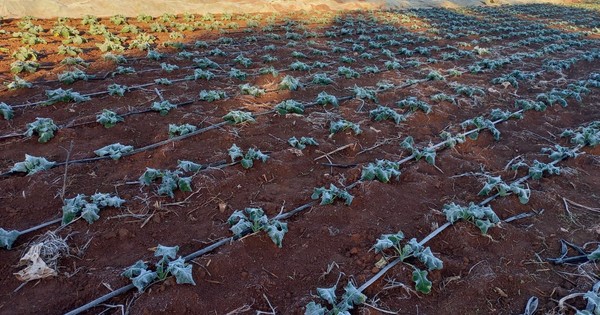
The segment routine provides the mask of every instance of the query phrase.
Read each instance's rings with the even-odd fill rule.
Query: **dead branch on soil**
[[[334,150],[328,153],[322,155],[314,159],[314,161],[324,158],[328,157],[330,155],[338,152],[348,148],[356,145],[356,143],[350,143],[346,145],[345,145]]]

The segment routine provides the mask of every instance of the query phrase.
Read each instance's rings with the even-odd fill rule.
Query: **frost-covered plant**
[[[160,85],[172,85],[173,83],[172,81],[167,78],[159,78],[154,80],[154,83]]]
[[[114,95],[120,96],[124,96],[125,92],[128,92],[130,88],[124,85],[121,85],[114,83],[107,87],[108,93],[109,95],[116,96]]]
[[[315,84],[326,85],[330,84],[334,82],[335,81],[326,75],[328,74],[322,73],[318,73],[313,76],[313,77],[312,83]]]
[[[63,55],[76,56],[84,51],[80,48],[71,46],[61,45],[58,48],[58,52],[56,53]],[[103,52],[107,51],[108,50],[103,50]]]
[[[347,79],[356,78],[360,77],[360,74],[356,71],[351,68],[343,66],[339,66],[341,67],[338,67],[337,74],[346,78]]]
[[[116,160],[120,159],[123,155],[133,151],[133,146],[125,145],[123,145],[119,143],[115,143],[106,146],[94,151],[95,154],[100,157],[107,156],[109,156],[111,159]]]
[[[540,180],[543,176],[545,172],[546,173],[550,175],[560,175],[561,169],[553,164],[551,163],[547,163],[539,162],[538,160],[534,160],[534,164],[529,167],[529,171],[528,172],[532,179]]]
[[[16,61],[10,64],[10,71],[13,73],[17,74],[25,71],[31,73],[36,72],[39,66],[39,63],[32,61]]]
[[[407,136],[400,144],[400,148],[408,149],[417,161],[421,159],[421,158],[425,158],[426,162],[430,164],[435,165],[435,161],[436,153],[435,149],[428,147],[421,149],[416,148],[415,145],[414,140],[412,136]]]
[[[443,269],[443,264],[442,260],[436,257],[431,250],[430,247],[425,247],[418,242],[414,237],[402,245],[401,241],[404,239],[404,234],[400,231],[393,234],[384,234],[379,237],[373,247],[374,251],[385,255],[387,250],[392,249],[395,255],[399,257],[400,261],[404,262],[413,268],[412,278],[415,283],[415,287],[417,291],[427,294],[431,292],[432,283],[427,277],[429,271]],[[416,258],[418,260],[425,266],[426,270],[422,270],[416,266],[405,261],[412,258]]]
[[[264,164],[269,157],[268,155],[264,154],[259,150],[252,148],[248,149],[248,150],[245,154],[237,145],[233,144],[231,148],[227,151],[233,163],[239,158],[241,158],[240,163],[245,169],[249,169],[254,165],[253,160],[261,160]]]
[[[174,198],[174,191],[178,189],[183,192],[188,192],[192,191],[191,184],[192,176],[186,177],[182,177],[183,173],[183,170],[177,169],[175,171],[154,169],[152,168],[146,168],[146,170],[139,179],[141,186],[148,186],[158,179],[162,180],[157,190],[158,195],[165,195]]]
[[[316,103],[319,105],[325,105],[329,104],[335,107],[339,107],[339,102],[337,98],[333,95],[331,95],[323,91],[318,94],[316,99]]]
[[[162,100],[164,101],[159,101],[153,102],[152,106],[150,108],[151,110],[159,112],[161,116],[164,116],[168,114],[171,109],[177,108],[177,105],[171,103],[167,100]]]
[[[431,96],[431,100],[437,102],[447,101],[455,105],[458,105],[454,96],[448,95],[444,93],[439,93]]]
[[[242,81],[246,79],[248,74],[247,73],[235,68],[233,68],[229,71],[229,75],[231,78],[235,78]]]
[[[465,129],[470,126],[476,127],[475,131],[468,135],[470,139],[476,140],[478,137],[480,131],[487,129],[491,132],[495,140],[498,141],[500,138],[501,133],[495,126],[494,122],[488,119],[485,119],[482,115],[472,119],[469,119],[461,123],[461,128]]]
[[[321,199],[320,205],[333,204],[334,200],[339,198],[345,201],[345,204],[349,206],[352,202],[354,197],[348,192],[344,188],[339,188],[333,184],[330,184],[329,190],[324,187],[315,188],[311,197],[314,200]]]
[[[309,315],[350,314],[350,312],[355,306],[360,305],[366,302],[367,296],[363,294],[357,289],[353,283],[348,282],[344,289],[344,293],[339,301],[335,292],[337,289],[337,282],[333,287],[325,288],[317,288],[317,293],[318,297],[325,301],[330,305],[331,309],[313,301],[307,304],[305,308],[305,315]]]
[[[384,183],[388,183],[392,177],[398,180],[401,173],[399,170],[400,163],[387,160],[381,160],[377,159],[375,163],[370,163],[363,167],[361,175],[361,180],[377,180]]]
[[[106,128],[110,128],[114,126],[119,122],[120,122],[124,121],[123,117],[112,111],[111,110],[103,109],[102,113],[101,113],[96,116],[97,120],[96,121],[101,124]]]
[[[20,78],[19,76],[15,75],[14,80],[10,82],[6,83],[5,82],[6,87],[10,90],[14,90],[24,88],[30,88],[34,85],[24,79]]]
[[[183,135],[188,134],[197,130],[197,127],[193,125],[189,124],[178,125],[174,124],[169,124],[168,131],[169,137],[172,138],[174,137]]]
[[[80,57],[65,57],[60,63],[63,65],[75,66],[79,66],[88,67],[89,65],[90,64]]]
[[[443,210],[448,222],[454,223],[460,219],[473,223],[481,230],[482,234],[486,234],[490,227],[496,226],[500,221],[500,220],[491,207],[477,205],[472,202],[467,206],[462,206],[452,203],[444,205]]]
[[[110,73],[113,77],[117,75],[118,74],[129,74],[134,73],[136,72],[135,68],[131,67],[119,66],[118,65],[114,72]]]
[[[250,112],[238,111],[239,110],[235,110],[231,111],[223,117],[224,120],[230,124],[239,124],[247,122],[255,122],[254,118]]]
[[[153,60],[157,60],[157,61],[163,58],[165,56],[159,52],[155,50],[148,50],[147,54],[147,58]]]
[[[291,71],[308,71],[312,69],[313,68],[305,63],[298,61],[294,61],[296,62],[291,63],[289,67]]]
[[[246,68],[247,68],[252,65],[252,61],[248,58],[244,57],[243,54],[240,54],[234,59],[233,60],[234,63],[237,63],[242,65]]]
[[[129,278],[133,284],[140,292],[153,283],[159,281],[163,281],[170,276],[174,276],[177,284],[190,284],[195,285],[192,274],[192,265],[186,263],[184,258],[180,256],[176,259],[179,246],[170,247],[158,245],[155,250],[154,256],[161,258],[156,264],[153,272],[144,261],[140,260],[133,265],[127,268],[122,274],[122,276]]]
[[[54,132],[58,130],[58,127],[51,118],[38,118],[33,122],[27,124],[27,129],[24,135],[30,138],[35,132],[39,137],[37,142],[43,143],[47,142],[54,137]]]
[[[120,208],[126,201],[116,196],[104,193],[97,193],[89,197],[91,202],[87,200],[87,196],[82,194],[77,194],[74,198],[64,199],[64,204],[62,208],[63,215],[62,218],[62,226],[73,222],[76,218],[80,217],[87,221],[90,225],[99,219],[99,212],[101,208],[110,207]]]
[[[0,113],[6,121],[7,120],[11,120],[14,116],[14,111],[11,106],[3,102],[0,102]]]
[[[288,144],[289,144],[293,147],[301,150],[305,149],[307,145],[319,146],[317,145],[319,145],[315,139],[311,137],[302,137],[298,140],[296,137],[292,137],[288,139]]]
[[[225,91],[219,90],[202,90],[199,94],[199,99],[203,101],[212,102],[217,100],[221,100],[227,98],[227,95]]]
[[[361,134],[362,132],[359,125],[355,123],[342,119],[343,120],[333,121],[330,124],[330,128],[329,128],[331,135],[332,135],[341,131],[351,130],[353,131],[355,135]]]
[[[203,79],[210,80],[214,78],[215,76],[215,74],[210,71],[201,69],[194,69],[194,71],[193,75],[189,75],[184,78],[187,80],[194,80]]]
[[[574,130],[568,129],[561,133],[560,137],[567,137],[571,138],[571,143],[587,146],[591,146],[593,147],[600,144],[600,121],[594,121],[586,126],[582,126]]]
[[[296,90],[300,87],[302,86],[302,85],[299,80],[300,79],[295,78],[292,76],[286,75],[279,84],[279,89]]]
[[[443,75],[437,71],[433,70],[429,72],[425,78],[426,80],[433,81],[444,81],[445,79]]]
[[[377,97],[377,91],[373,89],[363,88],[365,87],[360,87],[356,85],[354,85],[353,89],[352,87],[353,93],[355,98],[362,100],[368,99],[373,101],[377,103],[378,102]]]
[[[396,112],[392,109],[388,107],[384,106],[378,105],[378,107],[374,109],[369,112],[369,116],[374,120],[376,121],[380,121],[388,119],[392,120],[397,124],[401,122],[406,121],[406,117]]]
[[[518,184],[514,183],[508,184],[504,182],[500,176],[493,176],[485,175],[486,181],[483,188],[479,191],[478,195],[482,196],[486,196],[494,190],[501,196],[505,196],[512,192],[519,197],[519,201],[523,204],[528,203],[531,193],[530,189]]]
[[[227,222],[231,226],[230,229],[236,237],[240,237],[249,232],[255,233],[261,231],[266,232],[273,242],[275,244],[280,248],[282,247],[282,241],[286,232],[288,231],[287,223],[282,222],[278,220],[269,219],[264,212],[262,208],[246,208],[243,210],[236,210],[229,218]]]
[[[46,170],[52,168],[57,162],[49,161],[42,157],[37,157],[26,154],[24,162],[18,162],[11,168],[10,172],[18,172],[27,173],[27,175],[32,175],[40,171]]]
[[[252,85],[248,83],[247,83],[240,86],[241,93],[244,95],[251,95],[255,97],[258,97],[263,95],[266,93],[265,89],[262,89],[258,87]]]
[[[480,96],[484,96],[486,92],[482,89],[478,87],[463,85],[458,85],[454,87],[455,91],[455,92],[461,95],[472,97],[476,95]]]
[[[580,153],[579,153],[574,149],[569,148],[558,145],[555,145],[554,148],[542,148],[541,151],[542,153],[546,153],[551,159],[555,161],[564,159],[565,158],[573,158],[577,157]]]
[[[290,113],[300,114],[304,113],[304,105],[301,103],[294,100],[285,100],[276,105],[274,108],[277,112],[277,113],[282,115]]]
[[[179,66],[171,64],[169,64],[164,62],[160,64],[162,70],[163,70],[167,72],[171,72],[179,69]]]
[[[511,112],[507,110],[502,110],[497,108],[492,110],[490,113],[490,118],[495,121],[498,120],[507,120],[512,118],[519,119],[523,119],[523,114],[518,112]]]
[[[544,111],[547,109],[547,105],[543,102],[528,100],[525,99],[515,100],[515,106],[524,110],[527,111],[527,110]]]
[[[423,101],[418,100],[416,97],[409,97],[407,98],[397,102],[396,105],[401,108],[408,108],[412,111],[421,110],[427,114],[431,112],[431,106],[427,103]]]
[[[78,102],[76,103],[87,101],[91,99],[89,96],[84,96],[77,92],[73,92],[72,89],[63,90],[62,87],[54,90],[46,90],[45,93],[48,99],[44,104],[49,105],[59,102]]]

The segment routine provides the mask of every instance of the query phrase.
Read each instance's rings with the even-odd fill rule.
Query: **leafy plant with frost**
[[[331,204],[337,199],[341,199],[345,201],[345,204],[349,206],[352,202],[354,197],[348,192],[344,188],[339,188],[333,184],[330,184],[329,190],[324,187],[315,188],[312,195],[311,194],[311,199],[315,200],[317,199],[321,199],[320,205],[324,205]]]
[[[473,223],[480,229],[481,233],[485,235],[490,228],[496,226],[500,221],[500,220],[491,207],[477,205],[472,202],[467,206],[461,206],[455,203],[445,204],[443,208],[444,213],[448,222],[453,223],[461,219]]]
[[[282,247],[282,241],[285,235],[288,231],[287,223],[284,223],[278,220],[269,219],[264,212],[262,208],[246,208],[243,210],[237,210],[231,215],[227,221],[233,234],[239,237],[250,231],[254,233],[261,231],[266,232],[273,242],[275,244],[280,248]]]
[[[106,146],[94,151],[95,154],[100,157],[107,156],[109,156],[111,159],[116,160],[120,159],[123,155],[133,151],[133,146],[123,145],[119,143],[115,143]]]
[[[90,225],[99,219],[99,213],[102,208],[111,207],[120,208],[126,201],[116,196],[104,193],[97,193],[90,196],[91,202],[87,200],[87,195],[79,194],[73,198],[68,199],[64,199],[64,204],[62,208],[63,215],[62,220],[62,225],[68,224],[80,217],[87,221]]]
[[[32,135],[35,134],[39,135],[38,142],[43,143],[47,142],[54,137],[54,132],[58,130],[58,127],[51,118],[38,118],[33,122],[27,124],[27,129],[24,135],[28,137],[34,136]]]
[[[302,137],[298,140],[296,137],[292,137],[288,139],[288,144],[289,144],[293,147],[301,150],[305,149],[307,145],[317,146],[319,145],[317,141],[314,138],[310,137]]]
[[[259,160],[264,163],[270,157],[259,150],[252,148],[248,149],[246,153],[243,152],[240,147],[234,144],[228,150],[228,153],[232,161],[232,162],[236,162],[237,159],[241,158],[240,163],[245,169],[251,168],[254,164],[253,160]]]
[[[49,161],[42,157],[37,157],[26,154],[24,162],[18,162],[11,168],[10,172],[18,172],[27,173],[28,176],[36,173],[40,171],[46,170],[52,168],[57,162]]]

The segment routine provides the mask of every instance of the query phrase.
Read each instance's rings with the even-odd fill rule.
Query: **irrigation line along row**
[[[384,275],[386,272],[399,263],[403,261],[403,258],[398,257],[388,264],[370,279],[358,288],[358,292],[362,292],[371,285]],[[450,222],[446,222],[428,235],[419,242],[418,241],[418,245],[422,246],[453,224]],[[483,206],[489,203],[501,195],[499,192],[493,195],[478,203],[479,206]],[[516,185],[521,184],[528,180],[532,176],[528,174],[512,182],[511,185],[516,184]],[[553,166],[564,160],[565,160],[569,157],[567,155],[563,155],[560,159],[555,160],[549,163],[548,164]],[[578,151],[585,146],[579,145],[572,148],[576,152]],[[511,195],[514,193],[509,192],[505,196]],[[501,220],[504,222],[510,222],[507,220]],[[514,216],[510,218],[514,218]]]
[[[252,229],[248,229],[238,235],[222,239],[204,248],[190,254],[184,257],[186,262],[199,257],[231,242],[241,238],[244,236],[252,233]],[[75,315],[94,307],[110,299],[135,288],[132,283],[128,285],[123,287],[88,303],[65,314],[68,315]],[[319,203],[316,201],[312,201],[285,213],[281,213],[272,218],[275,220],[284,220],[289,218],[296,214],[312,207]],[[441,142],[431,147],[437,151],[448,143],[452,141],[452,138]],[[458,135],[456,136],[463,136],[465,137],[475,132],[479,132],[486,128],[476,128]],[[415,154],[411,154],[411,155],[397,162],[401,165],[415,158]],[[347,190],[351,189],[363,183],[361,179],[349,185],[344,187]],[[494,125],[511,118],[495,120],[493,123]],[[521,113],[525,110],[519,110],[510,115],[511,116],[515,114]]]

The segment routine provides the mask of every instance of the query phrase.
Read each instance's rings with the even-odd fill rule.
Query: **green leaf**
[[[228,151],[230,157],[233,163],[234,162],[235,162],[237,158],[243,158],[244,156],[243,151],[235,144],[234,143]]]
[[[231,124],[239,124],[247,122],[255,122],[255,120],[252,115],[252,113],[248,112],[234,110],[232,111],[231,111],[222,118],[227,122]]]
[[[0,228],[0,247],[3,247],[9,250],[11,249],[12,245],[20,235],[20,232],[16,230],[12,230],[8,231],[3,229],[4,228]]]
[[[348,301],[350,305],[351,306],[346,309],[352,309],[352,305],[358,305],[362,304],[367,301],[367,296],[362,293],[350,282],[344,287],[345,292],[342,297],[343,301]]]
[[[397,247],[402,239],[404,238],[404,234],[400,231],[394,234],[382,234],[377,240],[373,248],[377,254],[378,253],[382,252],[385,250],[393,247]]]
[[[58,127],[51,118],[38,118],[33,122],[27,124],[27,129],[24,135],[30,137],[35,133],[39,135],[38,142],[43,143],[47,142],[54,137],[54,132],[58,130]]]
[[[139,260],[133,265],[127,268],[122,274],[122,276],[126,277],[131,279],[139,275],[145,270],[147,270],[148,266],[141,260]]]
[[[165,246],[159,244],[156,248],[154,255],[156,257],[175,259],[177,254],[178,249],[179,251],[179,246],[175,246],[171,247]]]
[[[415,283],[415,287],[417,291],[427,294],[431,293],[432,283],[428,278],[427,280],[427,271],[423,271],[415,268],[412,278]]]
[[[192,177],[191,176],[189,177],[179,177],[177,183],[177,185],[180,191],[186,192],[190,192],[192,191],[191,184]]]
[[[114,126],[119,122],[120,122],[124,121],[123,117],[119,115],[115,112],[105,109],[104,109],[101,114],[96,115],[97,120],[96,121],[101,124],[106,128],[110,128]]]
[[[274,109],[281,115],[288,114],[286,113],[291,113],[302,114],[304,111],[304,105],[294,100],[286,100],[276,105]]]
[[[3,102],[0,102],[0,113],[3,117],[5,120],[9,120],[13,119],[14,115],[14,111],[11,106]]]
[[[64,199],[64,204],[62,208],[63,214],[62,221],[62,225],[68,224],[74,220],[89,203],[85,200],[86,196],[82,194],[78,194],[76,197],[68,199]]]
[[[140,183],[145,186],[149,185],[155,180],[159,178],[163,177],[163,172],[157,169],[149,168],[147,166],[146,170],[139,179]]]
[[[95,204],[99,207],[114,207],[118,208],[122,206],[123,203],[125,203],[125,200],[120,198],[117,196],[111,196],[110,194],[104,193],[95,193],[95,194],[90,197],[90,198],[94,204]]]

